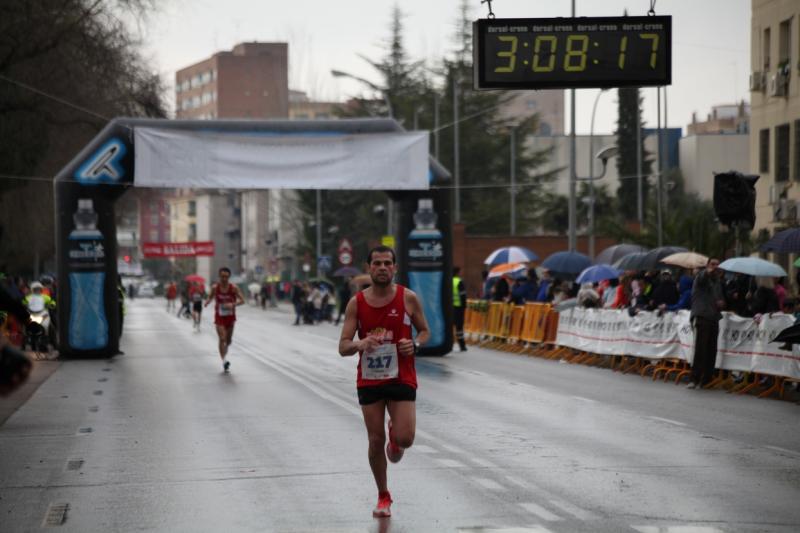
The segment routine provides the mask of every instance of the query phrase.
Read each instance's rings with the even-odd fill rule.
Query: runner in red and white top
[[[358,396],[368,433],[369,442],[368,457],[378,490],[378,503],[373,512],[374,517],[391,517],[390,506],[392,502],[387,483],[387,458],[396,463],[401,459],[405,448],[410,447],[414,441],[416,421],[415,403],[417,383],[414,359],[418,346],[428,340],[429,332],[420,301],[414,292],[392,281],[396,270],[395,253],[390,247],[379,246],[369,251],[368,264],[372,285],[351,298],[347,305],[339,346],[341,356],[359,355],[357,382]],[[387,443],[384,425],[386,410],[389,414]],[[416,341],[412,334],[412,325],[417,331]],[[357,331],[359,340],[353,340]]]
[[[236,306],[244,304],[245,301],[240,289],[235,285],[229,283],[231,272],[227,267],[221,267],[218,272],[219,282],[213,285],[204,306],[208,306],[212,300],[216,300],[215,307],[215,324],[219,339],[219,353],[222,360],[224,372],[229,372],[230,363],[227,359],[228,348],[232,341],[234,325],[236,319],[235,310]]]

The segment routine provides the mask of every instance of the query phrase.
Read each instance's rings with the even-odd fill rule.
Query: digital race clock
[[[473,22],[474,85],[475,89],[516,89],[610,87],[631,86],[661,86],[671,84],[671,16],[643,16],[639,17],[601,17],[522,19],[481,19]]]

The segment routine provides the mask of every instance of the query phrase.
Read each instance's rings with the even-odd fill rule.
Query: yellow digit
[[[511,46],[510,50],[496,52],[498,57],[508,58],[508,64],[503,67],[496,67],[494,70],[495,73],[509,73],[514,71],[516,59],[516,54],[518,42],[518,38],[514,36],[499,36],[498,40],[502,42],[510,42]]]
[[[618,62],[619,69],[624,69],[625,59],[628,37],[624,36],[621,40],[620,47],[620,51],[619,55]]]
[[[567,40],[567,53],[565,54],[563,67],[566,72],[579,72],[585,70],[587,59],[587,53],[589,42],[588,36],[584,35],[570,35]],[[580,49],[577,50],[573,49],[573,42],[581,42]],[[572,58],[579,57],[580,61],[578,65],[572,65]]]
[[[533,62],[532,68],[534,72],[550,72],[554,70],[555,64],[555,57],[557,46],[557,38],[554,36],[537,36],[535,40]],[[545,53],[549,54],[548,64],[545,66],[540,66],[540,54],[542,46],[542,43],[549,43],[549,51]]]
[[[648,40],[652,40],[652,44],[650,60],[650,65],[653,70],[656,66],[657,52],[659,44],[659,35],[651,33],[644,33],[639,35],[642,39]]]

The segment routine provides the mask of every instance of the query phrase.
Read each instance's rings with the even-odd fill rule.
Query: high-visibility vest
[[[453,282],[453,305],[456,307],[461,307],[462,305],[461,298],[459,293],[459,289],[458,287],[462,280],[459,276],[453,276],[452,280]]]

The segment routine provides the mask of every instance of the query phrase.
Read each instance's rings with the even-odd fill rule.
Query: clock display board
[[[598,17],[511,19],[481,19],[473,22],[474,85],[475,89],[602,88],[628,86],[662,86],[671,84],[671,16],[644,16],[640,17]]]

